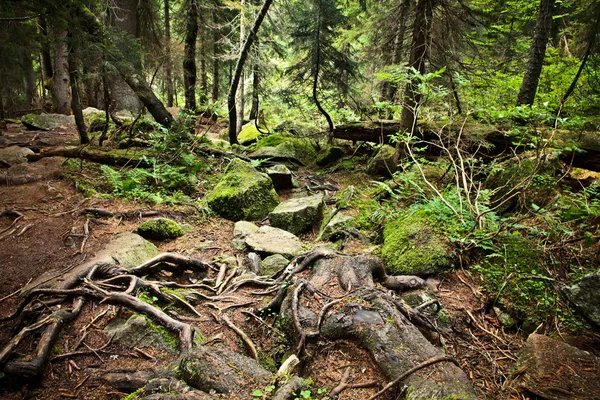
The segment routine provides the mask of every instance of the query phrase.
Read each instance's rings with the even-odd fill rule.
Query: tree
[[[294,78],[294,82],[302,86],[309,82],[311,90],[311,98],[318,110],[326,118],[330,140],[334,127],[333,120],[323,106],[319,96],[320,92],[327,89],[336,90],[347,93],[349,86],[349,77],[354,76],[355,72],[355,64],[350,58],[347,52],[340,51],[334,44],[339,35],[339,30],[346,20],[335,0],[304,0],[292,6],[290,19],[294,22],[292,30],[290,47],[301,55],[299,60],[294,60],[294,64],[288,71]]]
[[[526,70],[517,99],[517,105],[533,105],[539,82],[539,79],[541,74],[547,46],[552,24],[552,18],[554,11],[555,0],[540,0],[539,10],[538,12],[534,37],[530,49],[529,59]]]
[[[173,102],[175,93],[174,89],[172,73],[172,69],[171,40],[171,29],[170,6],[170,0],[164,0],[164,18],[165,40],[165,75],[167,94],[167,107],[173,107]]]
[[[252,27],[251,28],[243,45],[238,59],[236,64],[235,71],[232,78],[228,95],[228,101],[229,129],[228,129],[230,144],[238,144],[237,135],[237,119],[236,96],[244,65],[248,56],[249,51],[254,41],[257,37],[259,29],[265,17],[272,2],[272,0],[265,0],[265,2],[257,15]]]
[[[185,39],[184,41],[185,45],[183,65],[184,77],[184,84],[185,106],[186,109],[195,112],[197,107],[195,94],[197,77],[196,60],[196,44],[198,32],[198,4],[197,0],[190,0],[187,9],[187,15]]]

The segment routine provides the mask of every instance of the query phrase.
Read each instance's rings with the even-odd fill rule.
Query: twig
[[[89,237],[90,233],[89,229],[89,225],[90,219],[88,218],[85,223],[84,226],[84,235],[80,248],[80,253],[83,253],[84,248]]]
[[[502,343],[506,345],[506,341],[501,338],[492,332],[486,329],[480,325],[470,311],[466,309],[464,309],[464,310],[471,319],[476,327],[482,331],[492,336],[498,340]]]
[[[74,390],[76,390],[82,386],[90,377],[92,375],[88,375],[82,379],[74,388]]]
[[[401,381],[417,371],[431,365],[439,363],[445,361],[455,362],[455,360],[449,356],[446,355],[442,356],[434,357],[410,369],[402,374],[392,381],[388,383],[385,387],[367,400],[373,400],[377,398],[397,384]]]
[[[227,324],[229,328],[233,330],[244,342],[250,350],[254,359],[258,361],[259,359],[257,350],[252,340],[239,328],[229,319],[227,315],[222,316],[223,321]]]

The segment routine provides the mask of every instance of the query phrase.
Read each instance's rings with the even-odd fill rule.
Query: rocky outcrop
[[[74,124],[74,117],[60,114],[28,114],[23,116],[21,120],[22,124],[29,130],[37,130],[48,131],[56,128],[62,125]]]
[[[293,234],[284,230],[267,226],[263,226],[256,232],[249,235],[246,239],[246,245],[254,252],[266,254],[279,254],[289,258],[299,254],[302,250],[302,242]]]
[[[367,172],[372,175],[381,176],[390,176],[397,169],[393,162],[393,158],[395,153],[394,147],[387,145],[382,145],[381,147],[373,157],[367,164]]]
[[[579,313],[590,322],[600,328],[600,271],[587,275],[572,285],[563,288],[563,292]]]
[[[152,322],[143,316],[138,315],[134,315],[126,320],[118,318],[112,321],[105,327],[104,332],[108,337],[114,336],[114,340],[123,344],[131,348],[136,347],[155,347],[173,353],[178,353],[179,340],[175,335],[165,328]]]
[[[27,155],[35,153],[28,148],[24,147],[14,146],[9,147],[0,149],[0,159],[11,166],[28,162]]]
[[[344,155],[344,152],[342,148],[334,146],[325,149],[319,154],[316,160],[316,163],[318,166],[325,167],[334,163],[341,159]]]
[[[290,199],[278,205],[269,215],[269,220],[272,226],[282,229],[297,235],[309,231],[321,221],[323,214],[324,203],[322,194],[313,195],[313,196],[294,198]]]
[[[261,134],[257,129],[253,121],[243,126],[238,136],[238,140],[240,144],[246,146],[257,142],[261,135]]]
[[[244,220],[257,220],[265,217],[279,204],[279,198],[273,187],[271,179],[265,174],[259,172],[248,163],[238,159],[233,159],[226,169],[222,179],[206,197],[209,207],[218,215],[224,218],[235,221]]]

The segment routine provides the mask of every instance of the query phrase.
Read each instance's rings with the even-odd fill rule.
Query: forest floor
[[[65,173],[64,158],[42,159],[43,179],[16,187],[0,183],[0,210],[15,210],[24,215],[15,225],[10,218],[0,217],[0,265],[2,277],[0,281],[0,317],[10,314],[21,300],[17,292],[34,279],[51,271],[66,271],[90,258],[107,244],[116,233],[133,231],[143,219],[104,219],[92,218],[81,213],[84,208],[104,208],[114,212],[153,209],[167,210],[166,206],[155,207],[114,198],[95,197],[86,199],[76,188],[73,179]],[[448,353],[454,356],[472,381],[481,398],[526,398],[520,394],[507,392],[503,386],[526,336],[520,333],[505,333],[494,315],[488,313],[487,300],[474,278],[466,270],[458,270],[453,273],[438,277],[437,297],[450,314],[455,335],[444,344]],[[0,397],[7,399],[119,399],[127,395],[106,384],[102,378],[107,372],[129,370],[154,370],[166,367],[177,358],[177,354],[152,348],[133,349],[111,342],[102,352],[50,360],[40,385],[19,384],[0,387]],[[347,368],[352,367],[352,383],[376,382],[372,387],[347,389],[341,394],[340,399],[367,399],[387,383],[368,354],[350,342],[328,342],[320,340],[306,346],[306,362],[300,375],[313,379],[314,394],[320,389],[330,390],[339,384]],[[208,263],[221,256],[242,254],[232,249],[233,223],[217,217],[200,218],[189,210],[176,209],[180,219],[194,228],[183,237],[167,242],[154,242],[161,252],[174,252],[198,258]],[[115,317],[130,314],[127,310],[112,305],[88,303],[75,322],[66,326],[55,350],[56,356],[76,350],[73,345],[85,334],[84,347],[98,349],[110,340],[102,330]],[[231,320],[248,334],[262,352],[282,357],[291,350],[283,334],[269,318],[259,320],[242,313],[265,300],[254,291],[244,289],[236,293],[237,302],[248,306],[233,308],[229,313]],[[233,350],[248,355],[246,348],[233,331],[214,317],[216,308],[204,307],[199,311],[203,315],[192,322],[208,341],[220,341]],[[4,136],[15,143],[36,141],[54,145],[75,142],[77,138],[74,127],[64,127],[48,132],[31,132],[16,124],[9,124]],[[4,346],[14,334],[17,322],[3,324],[0,330],[0,346]],[[328,176],[329,181],[343,187],[350,179],[362,179],[367,177],[349,177],[344,171]],[[19,352],[30,353],[35,350],[35,339],[30,339],[19,348]],[[311,233],[300,237],[305,242],[314,242],[316,234]],[[300,183],[310,171],[301,168],[297,173]],[[346,251],[359,252],[364,249],[351,247]],[[282,199],[292,194],[283,192]],[[85,234],[86,224],[90,234]]]

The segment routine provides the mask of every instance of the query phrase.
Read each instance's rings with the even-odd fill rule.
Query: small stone
[[[259,269],[259,275],[271,275],[285,267],[290,263],[286,258],[279,254],[275,254],[268,257],[261,261]]]
[[[288,167],[282,164],[278,164],[266,169],[266,172],[273,182],[275,189],[289,189],[294,187],[293,178],[292,174]]]
[[[250,235],[246,239],[246,245],[252,250],[259,253],[276,254],[280,254],[286,257],[292,257],[298,255],[302,250],[302,242],[293,234],[284,230],[268,226],[262,226],[258,231]]]
[[[495,313],[498,320],[503,327],[507,329],[511,329],[515,327],[517,323],[517,321],[509,314],[503,311],[499,308],[497,307],[493,307],[494,313]]]
[[[164,240],[174,239],[178,237],[182,236],[186,233],[179,224],[171,219],[163,218],[155,218],[140,224],[137,229],[137,233],[141,236],[147,239]]]
[[[296,198],[291,199],[278,205],[269,215],[269,220],[272,226],[285,230],[294,234],[299,234],[310,230],[322,220],[324,204],[322,194],[318,194],[312,196]]]
[[[579,314],[580,314],[590,322],[600,328],[600,270],[596,272],[585,276],[572,285],[563,288],[563,292],[571,303],[572,303]]]

